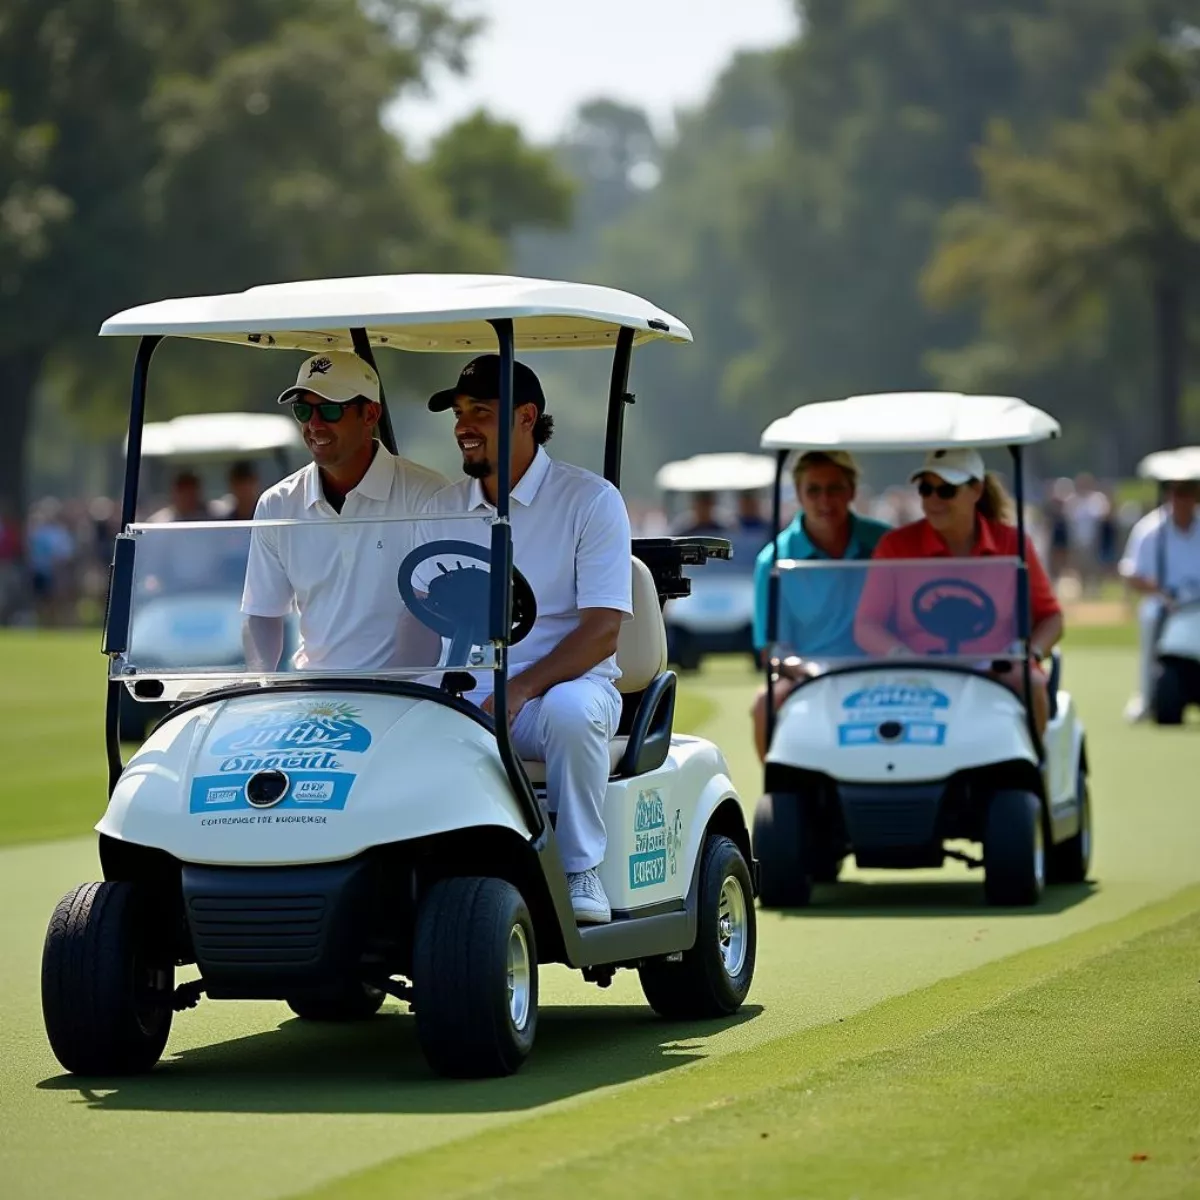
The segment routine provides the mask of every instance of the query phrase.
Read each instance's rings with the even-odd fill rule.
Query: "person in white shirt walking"
[[[280,395],[279,404],[290,403],[314,461],[264,492],[255,509],[256,521],[290,519],[333,524],[294,534],[287,527],[269,526],[253,529],[242,606],[247,664],[252,670],[277,671],[284,646],[284,619],[294,604],[298,612],[300,642],[292,664],[299,670],[376,670],[395,664],[402,606],[395,583],[398,564],[415,543],[419,521],[397,522],[397,518],[415,518],[448,480],[436,472],[390,453],[375,437],[382,413],[378,374],[364,360],[349,352],[331,352],[310,357],[301,366],[295,384]]]
[[[514,563],[533,589],[538,610],[531,633],[512,649],[507,684],[508,710],[514,746],[521,758],[546,762],[548,802],[557,813],[556,832],[578,923],[606,923],[612,912],[596,869],[603,859],[607,843],[602,811],[610,771],[609,744],[616,733],[622,702],[614,682],[620,675],[615,656],[622,619],[632,614],[632,560],[630,524],[623,499],[615,486],[587,470],[552,459],[544,449],[553,425],[537,375],[527,365],[515,363],[513,377],[514,421],[511,444],[511,521]],[[480,512],[480,526],[472,535],[483,544],[498,494],[500,358],[485,354],[465,366],[456,385],[431,397],[430,411],[452,410],[466,479],[441,491],[429,504],[430,513]],[[491,680],[466,697],[491,712]]]
[[[1200,599],[1200,519],[1196,513],[1200,484],[1194,481],[1171,483],[1166,504],[1139,520],[1131,531],[1119,569],[1131,587],[1142,596],[1138,610],[1140,649],[1140,693],[1132,698],[1126,708],[1126,718],[1135,721],[1148,716],[1154,685],[1156,640],[1163,619],[1178,602]]]

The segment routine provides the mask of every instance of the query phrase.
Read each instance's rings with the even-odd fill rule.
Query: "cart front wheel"
[[[52,916],[44,944],[42,964],[42,1002],[45,1027],[54,1055],[68,1072],[91,1075],[127,1075],[147,1072],[161,1059],[173,1018],[174,966],[172,955],[156,945],[150,905],[138,886],[127,881],[82,884],[60,900]]]
[[[419,1041],[430,1066],[441,1075],[466,1078],[510,1075],[519,1069],[533,1046],[538,1014],[538,974],[536,945],[531,915],[519,891],[505,880],[482,877],[444,879],[433,886],[422,901],[417,918],[413,972],[415,1022]]]

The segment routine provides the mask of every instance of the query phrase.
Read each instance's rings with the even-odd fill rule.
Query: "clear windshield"
[[[1021,622],[1018,598],[1024,577],[1023,565],[1016,558],[984,558],[874,561],[784,560],[778,564],[778,620],[773,652],[834,664],[893,658],[931,658],[981,666],[986,661],[1020,656]]]
[[[136,524],[126,536],[135,545],[127,650],[112,661],[111,674],[128,680],[203,681],[208,688],[248,678],[289,678],[300,672],[420,678],[443,669],[488,670],[496,662],[489,636],[490,524],[476,515],[427,518]],[[193,687],[168,689],[168,697],[195,692]]]

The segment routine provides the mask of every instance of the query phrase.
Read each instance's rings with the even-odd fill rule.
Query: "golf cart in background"
[[[693,581],[690,594],[670,601],[665,610],[669,661],[684,670],[698,670],[706,654],[734,653],[750,655],[757,667],[753,644],[754,568],[757,555],[770,537],[770,528],[744,529],[739,523],[736,510],[725,522],[696,532],[728,538],[733,551],[726,561],[714,561]],[[774,460],[769,456],[730,452],[702,454],[663,465],[654,479],[669,509],[672,497],[694,497],[698,495],[733,496],[764,492],[774,483]]]
[[[518,1070],[535,1041],[539,965],[561,961],[605,987],[619,968],[637,969],[649,1005],[668,1018],[712,1018],[736,1012],[750,987],[757,949],[749,834],[722,753],[708,741],[672,733],[676,677],[667,670],[662,604],[685,589],[683,568],[727,548],[699,539],[654,538],[632,544],[633,617],[622,624],[617,655],[624,706],[604,808],[609,847],[599,873],[614,908],[611,924],[577,927],[545,794],[545,764],[517,758],[508,724],[507,651],[533,627],[537,598],[512,562],[510,449],[514,353],[560,348],[613,350],[603,473],[618,487],[628,375],[635,343],[692,340],[684,324],[636,296],[601,287],[496,276],[415,276],[301,282],[146,305],[109,318],[101,333],[140,337],[133,380],[122,534],[117,540],[103,647],[110,660],[107,724],[110,799],[97,828],[104,882],[83,884],[63,899],[52,917],[43,955],[42,1007],[50,1045],[66,1070],[90,1074],[147,1072],[164,1051],[174,1012],[211,999],[282,999],[304,1020],[351,1020],[372,1017],[389,993],[413,1004],[418,1042],[436,1072],[458,1076],[502,1075]],[[148,370],[157,344],[167,336],[213,339],[273,350],[352,350],[371,365],[380,348],[461,354],[500,349],[498,495],[495,515],[159,524],[135,524]],[[286,550],[296,564],[340,555],[348,570],[368,569],[357,549],[375,544],[377,578],[392,580],[396,637],[371,670],[249,671],[202,657],[168,668],[142,662],[133,637],[143,605],[145,565],[171,544],[206,554],[231,525]],[[116,717],[125,688],[156,693],[176,706],[127,764],[121,761]],[[465,699],[484,671],[493,674],[495,719]],[[385,402],[379,432],[389,451],[396,445]],[[410,617],[438,636],[405,640]],[[176,967],[194,964],[198,977],[176,985]]]
[[[130,629],[130,646],[144,668],[173,669],[198,661],[234,668],[243,666],[241,598],[250,531],[230,526],[219,536],[210,537],[203,548],[173,543],[154,543],[159,562],[152,564],[143,556],[137,621]],[[151,496],[166,492],[172,472],[187,467],[211,487],[221,483],[233,462],[253,463],[265,488],[302,466],[307,457],[298,426],[291,416],[277,413],[207,412],[144,425],[142,432],[141,457]],[[119,697],[119,737],[124,742],[142,742],[150,728],[164,717],[171,707],[165,701],[145,699],[124,688]],[[287,625],[286,652],[296,648],[295,619]]]
[[[1022,552],[1019,557],[935,558],[904,560],[777,560],[773,563],[768,606],[768,739],[764,791],[756,809],[753,839],[763,904],[772,908],[808,905],[814,882],[834,882],[845,857],[853,855],[859,868],[937,868],[948,856],[984,869],[984,894],[993,905],[1036,904],[1046,883],[1085,880],[1092,846],[1084,732],[1071,697],[1062,687],[1061,657],[1055,652],[1049,672],[1050,721],[1039,738],[1031,707],[990,673],[1008,670],[1025,672],[1025,695],[1029,695],[1030,602],[1024,550],[1022,449],[1060,434],[1052,417],[1016,398],[924,393],[859,396],[801,407],[767,427],[760,444],[777,455],[776,526],[789,454],[814,450],[913,454],[905,472],[920,465],[916,453],[943,448],[1007,448],[1011,455]],[[813,663],[776,712],[770,685],[784,662],[805,649],[776,643],[781,604],[838,605],[861,616],[866,589],[873,599],[911,607],[903,626],[921,632],[912,651],[881,658],[855,645],[842,657]],[[954,843],[982,843],[982,857]]]
[[[1170,611],[1164,610],[1159,622],[1155,642],[1156,674],[1149,702],[1152,715],[1158,725],[1181,725],[1188,705],[1200,705],[1200,578],[1185,578],[1172,590]],[[1150,454],[1138,465],[1138,476],[1155,481],[1159,487],[1159,502],[1165,524],[1172,519],[1164,493],[1168,485],[1180,483],[1200,484],[1200,445]],[[1168,541],[1160,527],[1156,552],[1156,575],[1160,583],[1168,578]]]

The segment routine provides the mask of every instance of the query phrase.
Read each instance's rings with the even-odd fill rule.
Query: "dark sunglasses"
[[[355,400],[346,403],[324,402],[316,404],[305,401],[297,400],[292,402],[292,412],[296,420],[302,424],[308,422],[316,411],[324,423],[338,423],[342,418],[346,409],[362,402]]]
[[[936,485],[923,479],[918,485],[918,492],[921,497],[926,498],[936,494],[938,498],[949,501],[954,498],[960,489],[959,485],[944,482]]]

